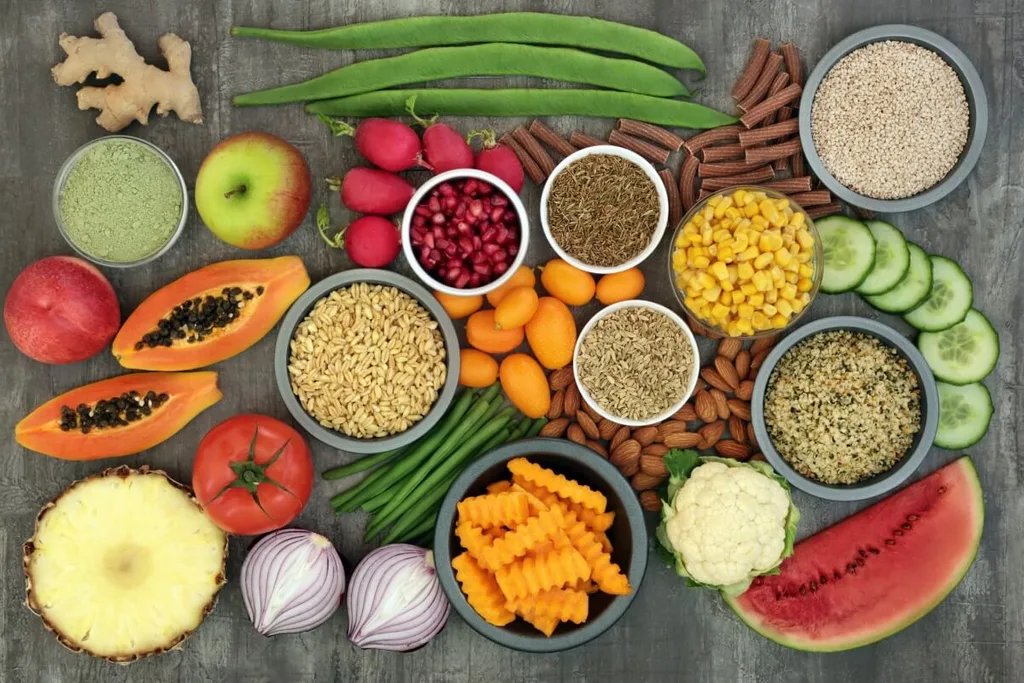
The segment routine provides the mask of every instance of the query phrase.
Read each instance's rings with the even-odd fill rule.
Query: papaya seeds
[[[202,298],[187,299],[173,309],[169,315],[159,320],[156,328],[144,334],[141,340],[135,343],[134,349],[138,351],[144,348],[171,347],[176,341],[180,340],[190,344],[202,341],[217,329],[227,327],[239,318],[241,311],[248,301],[262,295],[264,288],[261,286],[256,288],[256,293],[236,287],[224,287],[218,296],[207,295]]]
[[[87,435],[94,428],[99,429],[122,426],[126,426],[130,423],[151,415],[153,411],[169,400],[169,395],[162,392],[158,394],[150,389],[144,396],[134,389],[108,399],[102,399],[91,405],[79,403],[75,409],[67,405],[60,405],[60,429],[65,432],[75,430]]]

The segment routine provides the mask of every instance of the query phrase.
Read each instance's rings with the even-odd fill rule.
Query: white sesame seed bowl
[[[853,316],[836,316],[817,320],[807,324],[782,339],[767,356],[757,375],[751,401],[751,421],[757,442],[770,465],[792,485],[805,492],[823,499],[841,501],[857,501],[880,496],[896,488],[912,476],[927,456],[933,444],[938,424],[939,401],[935,380],[923,356],[907,338],[891,327],[870,319]],[[915,379],[920,413],[918,427],[911,437],[907,449],[887,468],[851,484],[827,484],[800,473],[780,452],[773,441],[766,417],[766,401],[777,365],[799,344],[828,332],[849,332],[862,335],[879,343],[886,350],[895,350],[895,358],[901,359]],[[832,458],[839,449],[832,440],[831,429],[844,431],[847,425],[821,424],[821,428],[828,431]],[[799,400],[800,411],[806,412],[805,407],[819,405],[820,396],[802,395]],[[809,438],[807,444],[798,446],[801,458],[814,449]],[[882,440],[890,439],[894,442],[898,438],[896,428],[881,434]],[[848,388],[849,382],[842,382],[843,397],[857,402]],[[815,366],[825,363],[824,355],[816,349],[813,353]],[[893,410],[886,409],[886,414],[891,416]]]
[[[681,408],[692,394],[696,385],[700,366],[699,350],[693,333],[680,316],[665,306],[644,300],[627,300],[610,305],[602,309],[587,322],[578,336],[573,357],[573,371],[575,381],[583,401],[601,416],[616,423],[631,427],[641,427],[659,423],[667,419]],[[673,330],[677,328],[682,334],[682,353],[689,356],[689,367],[683,367],[684,359],[678,369],[689,374],[671,380],[680,386],[674,394],[672,404],[651,415],[636,419],[617,414],[597,400],[593,389],[583,377],[581,371],[581,354],[588,337],[598,323],[625,309],[644,309],[662,314],[669,322]],[[658,361],[650,356],[631,356],[626,349],[628,358],[612,358],[617,364],[635,357],[654,378],[657,372],[655,365]],[[615,381],[614,373],[605,371],[595,375],[607,389],[608,384]],[[632,398],[641,400],[645,397],[631,394]]]
[[[807,79],[799,105],[799,135],[811,171],[834,194],[847,203],[867,210],[892,213],[905,212],[928,206],[950,193],[966,179],[980,157],[988,126],[987,97],[979,74],[965,54],[945,37],[915,26],[893,24],[876,26],[854,33],[838,43],[819,61]],[[898,50],[893,43],[916,55],[907,62],[931,70],[927,73],[902,73],[889,62],[879,73],[879,83],[890,90],[902,82],[924,83],[933,79],[951,86],[930,98],[927,103],[914,101],[915,92],[906,91],[898,98],[889,97],[879,88],[880,105],[861,97],[847,97],[840,88],[870,77],[865,68],[854,68],[853,59],[866,54],[861,48]],[[863,104],[865,111],[857,114],[862,122],[836,119],[826,124],[829,100],[850,115],[850,102]],[[850,137],[853,130],[870,130],[871,139]],[[873,142],[877,144],[875,156],[858,152]],[[834,86],[828,78],[838,64]],[[958,80],[963,92],[963,99],[955,92]],[[915,148],[916,133],[920,133],[921,147]],[[816,114],[813,108],[820,103],[823,111]],[[857,64],[870,64],[867,56]],[[961,111],[965,102],[967,110],[966,119]],[[907,115],[900,122],[899,111]],[[852,156],[844,162],[842,155]]]

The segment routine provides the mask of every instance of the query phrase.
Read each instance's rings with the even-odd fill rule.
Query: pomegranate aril
[[[468,208],[471,215],[479,217],[483,215],[483,209],[484,211],[483,203],[479,200],[474,200],[469,203]]]
[[[469,286],[474,287],[479,287],[484,281],[480,274],[475,272],[469,274],[468,280]]]
[[[487,255],[493,257],[495,252],[501,250],[501,247],[495,243],[491,242],[487,242],[486,240],[482,247],[482,251]]]
[[[500,228],[496,228],[490,225],[487,229],[481,232],[481,238],[484,243],[488,243],[497,242],[497,238],[499,233]]]
[[[490,258],[493,263],[503,262],[507,261],[508,257],[507,251],[499,247],[496,251],[489,254]]]
[[[462,234],[468,236],[472,234],[472,230],[469,224],[464,221],[462,221],[458,223],[457,222],[456,227],[457,231]]]
[[[468,255],[474,251],[473,241],[468,237],[464,237],[458,240],[458,245],[459,247],[465,255]]]
[[[418,214],[413,216],[411,223],[413,227],[422,227],[426,225],[426,220],[422,215],[418,215]]]
[[[508,262],[500,262],[494,264],[493,271],[496,276],[500,276],[508,270],[509,266]]]
[[[430,217],[433,212],[426,205],[420,204],[422,205],[417,206],[414,212],[418,215],[426,217]]]
[[[435,249],[435,235],[432,233],[428,233],[424,235],[423,242],[424,245],[431,249]]]
[[[478,250],[481,249],[483,243],[481,238],[477,235],[474,235],[472,238],[474,249]]]
[[[495,242],[500,245],[505,244],[509,240],[510,232],[505,226],[499,225],[496,230]]]
[[[443,277],[445,281],[449,284],[455,284],[459,278],[464,273],[458,268],[449,268],[445,273]]]
[[[477,191],[479,182],[475,179],[471,178],[465,181],[462,189],[464,193],[473,196]]]
[[[503,220],[507,223],[514,223],[518,222],[517,216],[515,212],[511,210],[506,210],[503,215]]]
[[[454,286],[461,289],[470,285],[475,287],[480,285],[479,277],[476,277],[476,282],[474,282],[474,276],[477,274],[471,274],[467,272],[462,272],[459,276]]]
[[[496,223],[502,221],[503,215],[505,212],[501,207],[496,207],[491,210],[490,215],[490,220]]]
[[[445,198],[444,203],[444,208],[448,211],[453,211],[457,207],[458,203],[458,198],[454,196],[450,196]]]
[[[486,195],[490,194],[493,190],[493,188],[490,184],[483,181],[478,181],[477,189],[478,193],[482,195]]]
[[[508,205],[508,199],[500,194],[495,194],[491,196],[490,201],[491,205],[497,207],[504,207]]]
[[[444,224],[447,220],[443,213],[437,212],[432,215],[431,220],[433,224],[438,225]]]
[[[506,249],[507,252],[510,257],[514,257],[518,254],[519,248],[518,244],[513,243],[508,245]]]
[[[465,202],[459,202],[454,211],[454,216],[457,218],[461,218],[465,215],[467,208]]]
[[[443,183],[437,187],[437,191],[439,194],[447,197],[455,194],[455,190],[453,186],[448,183]]]
[[[463,220],[467,223],[471,225],[475,225],[479,221],[479,217],[474,215],[469,211],[465,215]]]
[[[438,197],[430,197],[427,205],[430,210],[435,213],[441,211],[441,203]]]
[[[492,269],[491,264],[485,262],[481,262],[483,263],[478,263],[473,266],[474,271],[482,276],[487,277],[491,275]]]
[[[447,249],[450,243],[444,236],[436,237],[435,244],[436,248],[442,250],[442,251]]]
[[[458,252],[458,247],[456,243],[446,241],[446,246],[442,248],[447,257],[454,257]]]
[[[469,260],[474,264],[482,263],[487,260],[487,256],[481,251],[473,251],[469,256]]]
[[[432,228],[432,233],[436,239],[444,238],[446,235],[445,227],[439,225]]]

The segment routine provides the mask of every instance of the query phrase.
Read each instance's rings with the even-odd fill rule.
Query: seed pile
[[[149,415],[169,399],[169,394],[149,391],[143,396],[134,390],[106,400],[100,400],[93,405],[81,404],[74,408],[62,404],[60,411],[61,415],[60,428],[63,431],[77,430],[86,435],[94,429],[123,426]]]
[[[920,391],[916,375],[898,352],[869,335],[841,330],[819,333],[796,345],[781,358],[769,379],[764,406],[766,424],[772,443],[782,457],[803,475],[826,484],[853,484],[890,469],[907,453],[921,424]]]
[[[663,313],[649,308],[637,306],[618,310],[597,322],[582,341],[577,366],[580,381],[598,404],[611,415],[634,420],[644,420],[663,412],[683,398],[694,369],[694,357],[688,338],[676,323]]]
[[[567,166],[553,180],[547,206],[547,218],[552,237],[561,248],[581,262],[596,266],[618,266],[639,255],[648,245],[657,227],[660,215],[658,195],[654,184],[638,166],[619,156],[594,154],[581,159]]]
[[[937,184],[956,164],[966,144],[969,128],[969,108],[961,81],[949,65],[933,51],[907,42],[883,41],[855,50],[838,62],[828,73],[817,90],[811,110],[812,134],[815,147],[825,166],[842,184],[859,193],[879,199],[896,199],[912,196]]]
[[[434,404],[446,378],[445,345],[437,323],[421,305],[407,294],[393,287],[360,283],[333,292],[316,302],[305,319],[298,325],[290,346],[289,372],[292,389],[307,412],[323,426],[356,438],[377,438],[403,432],[422,419]]]
[[[134,346],[136,351],[144,348],[171,347],[175,340],[183,340],[187,343],[201,342],[218,328],[226,327],[240,315],[240,311],[247,302],[264,293],[264,286],[257,286],[254,293],[237,287],[223,289],[219,296],[208,295],[204,297],[187,300],[174,308],[169,316],[159,321],[157,328],[145,334]]]

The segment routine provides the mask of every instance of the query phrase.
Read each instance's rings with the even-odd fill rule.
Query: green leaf
[[[316,226],[319,233],[322,238],[327,244],[333,248],[342,248],[344,243],[344,230],[339,231],[332,237],[328,235],[331,225],[330,217],[328,208],[326,204],[321,204],[318,209],[316,215]]]
[[[330,117],[323,114],[318,114],[318,118],[328,126],[333,136],[349,136],[354,135],[355,129],[349,124],[341,120]]]
[[[701,459],[697,451],[690,449],[685,450],[679,449],[672,449],[662,458],[669,472],[670,476],[668,487],[668,501],[671,502],[674,498],[676,493],[682,486],[695,468],[701,464]]]

